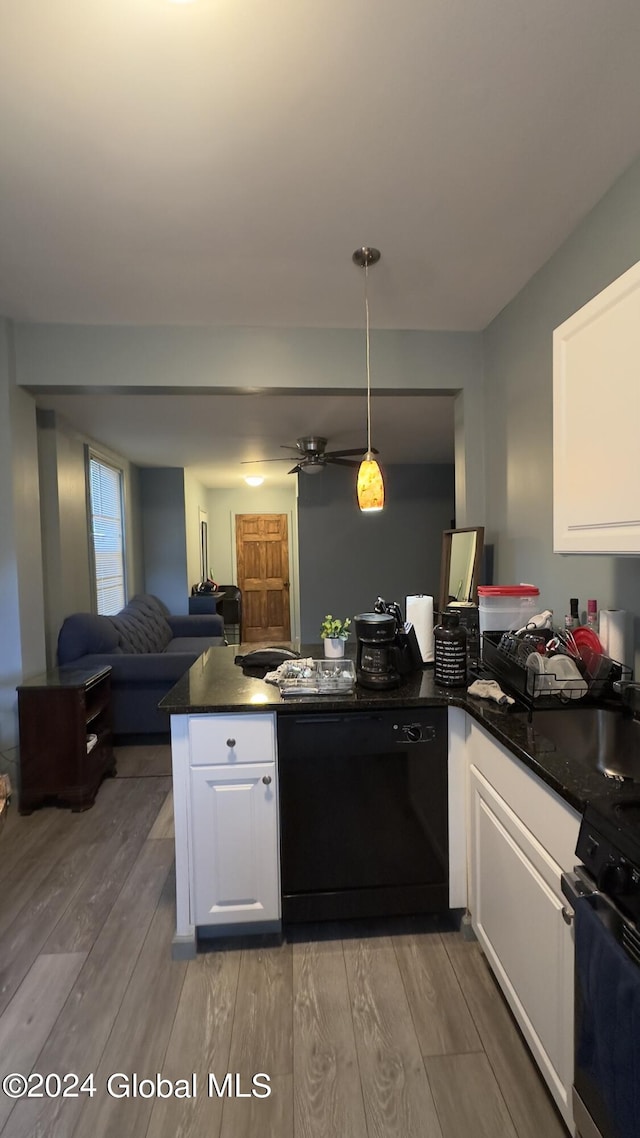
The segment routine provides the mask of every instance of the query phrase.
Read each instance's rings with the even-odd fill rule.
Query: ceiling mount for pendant
[[[381,251],[375,248],[365,246],[355,250],[352,256],[353,262],[360,268],[367,268],[379,261],[381,257]]]

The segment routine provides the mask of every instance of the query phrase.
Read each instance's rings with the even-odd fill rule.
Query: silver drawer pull
[[[571,925],[573,918],[573,914],[566,906],[562,906],[561,912],[563,920],[567,925]]]
[[[267,775],[266,775],[264,776],[263,776],[262,780],[265,785],[269,785],[270,784],[272,780],[271,776]]]
[[[232,749],[236,746],[236,740],[230,737],[227,741],[227,746]]]

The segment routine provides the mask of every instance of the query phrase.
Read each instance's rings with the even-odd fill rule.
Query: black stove
[[[562,874],[562,889],[574,908],[575,932],[575,992],[573,1112],[578,1138],[638,1138],[637,1104],[640,1100],[640,1042],[636,1026],[640,1021],[640,797],[624,797],[594,801],[585,808],[575,853],[580,863],[572,873]]]
[[[627,798],[611,801],[601,800],[588,804],[585,809],[575,852],[577,857],[595,883],[596,889],[615,902],[620,911],[635,923],[640,925],[640,798]]]

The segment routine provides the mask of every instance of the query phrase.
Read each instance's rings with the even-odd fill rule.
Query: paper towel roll
[[[415,629],[423,663],[434,662],[433,640],[434,601],[432,596],[422,595],[406,596],[406,620],[412,623]]]
[[[631,658],[631,624],[630,615],[626,610],[614,609],[612,610],[601,610],[600,617],[599,635],[605,652],[610,658],[629,667],[633,667],[633,662]]]

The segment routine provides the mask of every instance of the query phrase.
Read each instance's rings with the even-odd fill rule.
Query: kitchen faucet
[[[623,709],[628,711],[634,715],[640,713],[640,682],[634,681],[615,680],[612,685],[614,693],[620,696]]]

